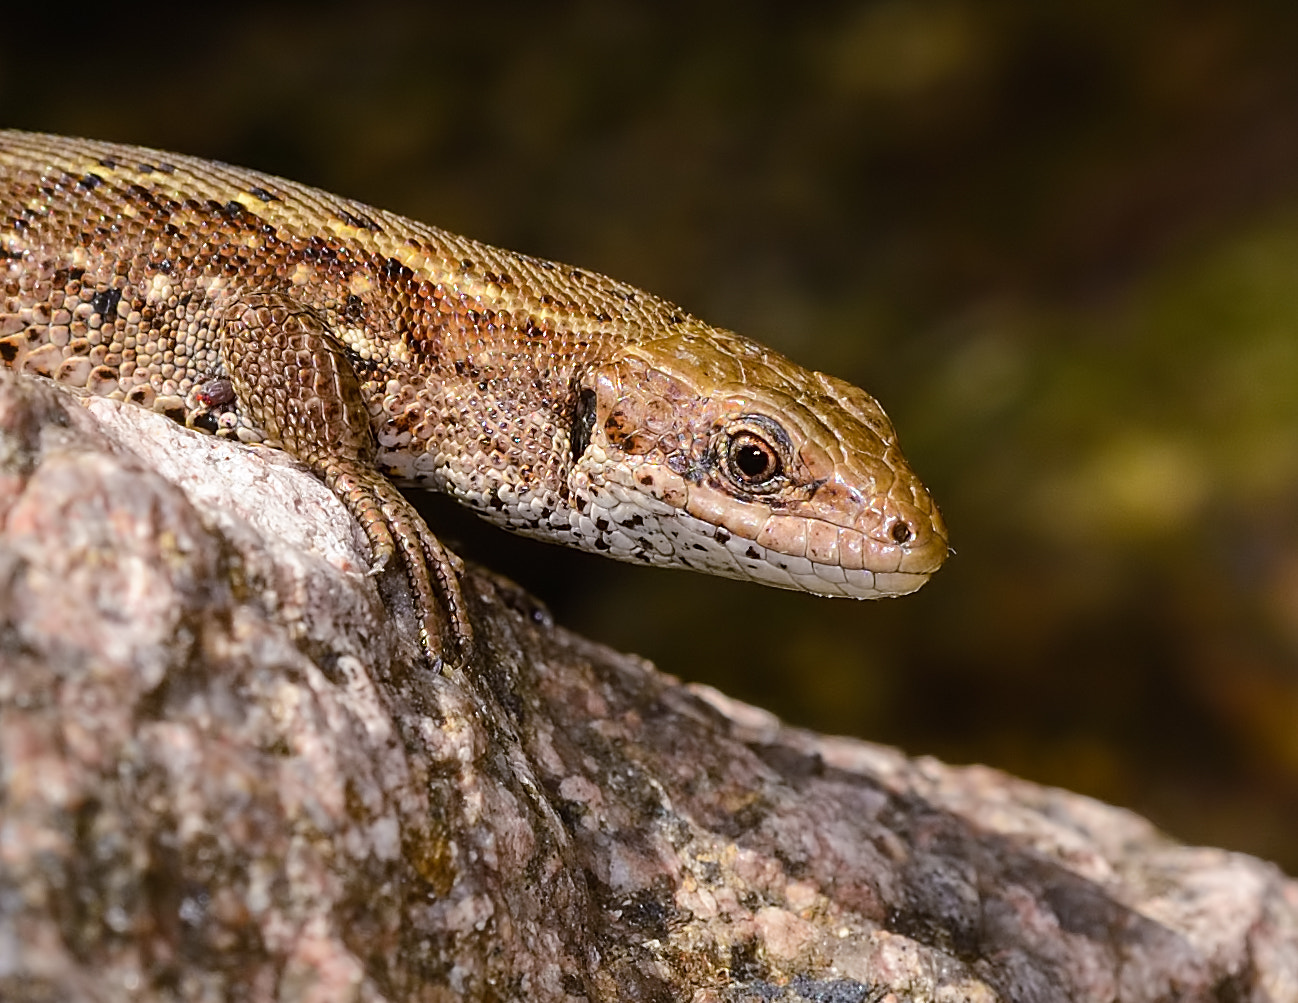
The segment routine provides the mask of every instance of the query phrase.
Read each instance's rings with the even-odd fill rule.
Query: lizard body
[[[947,536],[936,507],[899,452],[893,427],[872,397],[843,381],[812,372],[741,336],[710,326],[660,298],[592,272],[489,246],[290,181],[213,162],[136,147],[0,130],[0,362],[77,389],[149,406],[195,428],[283,449],[300,458],[344,500],[368,535],[377,568],[400,551],[422,616],[421,641],[435,663],[438,637],[464,645],[472,635],[459,591],[457,564],[392,483],[444,491],[506,529],[631,561],[683,567],[823,594],[868,597],[913,592],[943,563]]]

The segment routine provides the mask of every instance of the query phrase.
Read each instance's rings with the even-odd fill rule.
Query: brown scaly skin
[[[440,638],[467,658],[472,635],[458,585],[458,561],[443,548],[391,481],[446,491],[508,529],[633,561],[683,567],[825,594],[864,597],[912,592],[940,566],[947,552],[946,531],[932,499],[901,457],[891,424],[872,397],[840,380],[804,369],[760,345],[703,323],[657,297],[597,274],[486,245],[279,178],[155,150],[0,130],[0,360],[14,369],[159,410],[195,428],[284,449],[302,460],[344,500],[368,535],[377,569],[399,550],[423,618],[420,642],[436,665]]]

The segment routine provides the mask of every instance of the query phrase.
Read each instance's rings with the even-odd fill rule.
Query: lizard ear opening
[[[589,445],[596,415],[596,394],[594,390],[584,387],[579,393],[573,412],[570,433],[571,454],[574,463],[578,461]]]

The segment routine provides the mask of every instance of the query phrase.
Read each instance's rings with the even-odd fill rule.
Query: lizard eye
[[[782,464],[778,453],[772,445],[752,431],[745,430],[734,433],[729,437],[725,460],[726,471],[735,483],[748,488],[760,487],[767,484],[779,476],[782,470]]]

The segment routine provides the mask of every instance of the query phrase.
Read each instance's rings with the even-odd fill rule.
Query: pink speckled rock
[[[99,402],[89,411],[49,388],[4,377],[0,382],[0,993],[4,1001],[666,1000],[1237,1001],[1298,1001],[1298,886],[1269,864],[1234,853],[1176,845],[1133,814],[977,767],[956,769],[872,745],[787,729],[772,716],[561,631],[516,588],[479,573],[467,585],[485,662],[469,675],[432,676],[420,667],[400,571],[367,578],[362,539],[334,495],[281,457],[194,435],[144,411]]]

